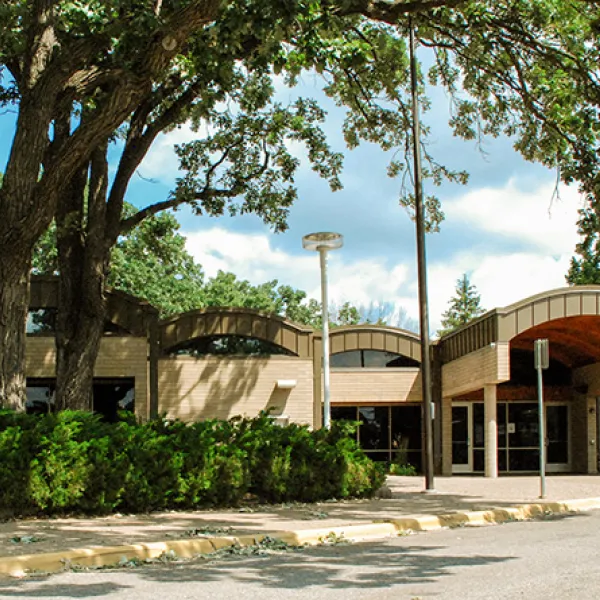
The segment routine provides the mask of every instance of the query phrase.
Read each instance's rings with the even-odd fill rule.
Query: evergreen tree
[[[590,206],[579,211],[578,229],[578,233],[582,238],[575,248],[576,256],[572,257],[570,267],[566,277],[567,282],[571,285],[600,284],[600,217],[598,213],[600,207],[598,202],[592,201]]]
[[[359,310],[349,302],[345,302],[337,311],[336,319],[334,324],[340,326],[345,326],[356,325],[361,322],[361,316]]]
[[[475,286],[471,284],[467,274],[463,274],[461,278],[457,280],[455,291],[455,296],[450,299],[448,308],[443,314],[442,323],[442,327],[438,332],[438,336],[442,336],[464,325],[485,312],[480,304],[481,300],[480,295]]]

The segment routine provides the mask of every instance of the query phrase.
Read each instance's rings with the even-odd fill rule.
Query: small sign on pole
[[[534,350],[534,360],[536,369],[547,369],[549,366],[549,343],[547,339],[539,339],[535,341]]]
[[[549,368],[549,343],[547,339],[537,339],[534,343],[534,365],[537,371],[538,408],[539,416],[539,437],[540,463],[540,498],[545,498],[546,494],[545,469],[545,427],[543,401],[543,383],[542,370]]]

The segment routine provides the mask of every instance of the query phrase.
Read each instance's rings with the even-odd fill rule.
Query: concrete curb
[[[594,498],[569,500],[557,502],[543,502],[479,511],[469,511],[440,515],[412,516],[357,525],[292,531],[281,531],[268,535],[223,536],[195,539],[173,540],[152,543],[82,548],[49,553],[24,555],[11,557],[0,557],[0,574],[16,577],[22,577],[31,572],[57,572],[73,566],[96,567],[115,565],[124,560],[136,559],[141,560],[158,558],[170,552],[181,558],[190,558],[200,554],[209,554],[227,547],[238,546],[242,547],[256,545],[268,537],[293,545],[314,545],[342,540],[353,541],[363,541],[392,537],[414,531],[427,531],[471,525],[478,526],[525,520],[547,515],[580,512],[600,508],[600,497]]]
[[[408,517],[387,521],[395,526],[400,534],[411,531],[430,531],[443,528],[453,528],[467,525],[478,526],[506,523],[512,521],[521,521],[553,514],[563,514],[596,509],[600,509],[600,498],[570,500],[555,502],[543,502],[479,511],[460,512],[436,516],[432,515],[420,517]]]

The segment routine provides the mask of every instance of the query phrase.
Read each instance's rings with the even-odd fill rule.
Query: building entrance
[[[498,470],[505,473],[520,472],[536,472],[539,468],[539,440],[538,407],[536,402],[516,402],[506,403],[498,402],[497,407],[498,441]],[[485,434],[484,407],[483,403],[473,403],[455,404],[452,408],[452,435],[453,473],[483,472],[485,467]],[[548,472],[562,472],[570,470],[569,404],[553,403],[545,406],[546,432],[546,467]]]

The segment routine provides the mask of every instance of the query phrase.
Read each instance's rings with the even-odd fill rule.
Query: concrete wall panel
[[[365,369],[347,370],[331,370],[331,401],[335,404],[385,403],[412,402],[421,402],[421,379],[419,369],[390,369],[374,370]]]
[[[442,366],[442,397],[452,397],[482,388],[485,384],[495,384],[509,379],[508,369],[509,359],[509,343],[498,343],[493,346],[488,346],[477,351],[466,355]]]
[[[289,417],[290,421],[313,425],[313,403],[312,399],[313,377],[311,360],[285,356],[257,357],[219,357],[211,356],[200,359],[182,356],[175,358],[164,358],[159,361],[159,380],[161,392],[159,400],[159,412],[166,412],[169,418],[177,418],[188,421],[212,418],[228,419],[237,415],[254,417],[262,410],[273,408],[275,416],[281,414]],[[281,379],[296,380],[296,386],[289,391],[276,388],[276,381]]]

